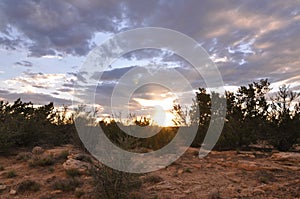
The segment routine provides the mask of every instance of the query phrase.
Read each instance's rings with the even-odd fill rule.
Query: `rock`
[[[53,191],[49,194],[52,195],[61,194],[63,192],[60,190],[56,190],[54,191]]]
[[[265,191],[261,189],[257,188],[254,188],[253,191],[254,194],[257,195],[261,195],[265,194]]]
[[[210,163],[205,166],[207,168],[213,168],[212,163],[211,165]]]
[[[11,195],[16,195],[17,191],[13,189],[11,189],[9,193]]]
[[[91,168],[91,165],[89,163],[80,161],[81,160],[76,160],[71,158],[67,160],[63,163],[63,166],[66,171],[67,170],[75,169],[79,171],[80,173],[84,173]]]
[[[277,153],[274,153],[271,157],[272,160],[279,161],[287,161],[291,162],[298,163],[300,162],[300,155],[299,153],[289,152],[281,152]]]
[[[190,165],[196,168],[201,169],[202,169],[202,165],[200,164],[192,164]]]
[[[186,190],[184,190],[183,193],[188,194],[192,193],[192,190],[190,189]]]
[[[4,190],[8,187],[6,185],[0,185],[0,191]]]
[[[178,175],[179,173],[179,175],[183,173],[184,172],[183,169],[179,169],[177,172]]]
[[[242,157],[254,159],[255,158],[255,154],[254,156],[252,152],[247,152],[241,151],[237,153],[239,154],[236,156],[241,157]]]
[[[230,179],[229,180],[235,183],[240,183],[241,182],[241,178],[233,176],[228,178]]]
[[[239,162],[237,166],[238,168],[243,169],[247,171],[254,171],[259,169],[257,165],[255,163],[251,162]]]
[[[32,149],[32,154],[36,155],[40,155],[43,154],[45,150],[41,147],[37,146]]]

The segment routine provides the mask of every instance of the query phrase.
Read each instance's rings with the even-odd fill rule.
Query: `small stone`
[[[236,177],[232,177],[228,179],[235,183],[240,183],[241,182],[241,178]]]
[[[205,166],[207,168],[213,168],[212,163],[211,165],[210,163]]]
[[[196,168],[202,169],[202,165],[200,164],[192,164],[190,165]]]
[[[253,193],[258,194],[265,194],[265,191],[261,189],[257,188],[256,187],[253,191]]]
[[[13,189],[11,189],[9,193],[11,195],[16,195],[17,191]]]
[[[178,174],[182,174],[183,173],[183,169],[179,169],[177,172]]]
[[[63,163],[63,166],[65,170],[75,169],[79,171],[80,173],[84,173],[91,168],[91,167],[90,163],[85,162],[78,160],[73,159],[69,159],[67,160]]]
[[[184,190],[183,193],[188,194],[190,194],[192,192],[189,188],[188,190]]]
[[[252,162],[241,162],[238,164],[238,168],[248,171],[253,171],[258,170],[258,168],[256,164]]]
[[[0,185],[0,190],[5,190],[7,186],[5,185]]]
[[[60,190],[54,190],[56,191],[53,191],[49,194],[53,195],[60,194],[63,192]]]

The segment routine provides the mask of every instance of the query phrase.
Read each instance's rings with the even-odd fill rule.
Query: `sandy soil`
[[[160,199],[174,198],[191,199],[196,198],[252,198],[300,198],[300,153],[285,153],[241,152],[231,151],[217,152],[213,151],[206,158],[198,159],[198,149],[190,148],[182,157],[168,167],[161,170],[149,173],[140,177],[143,182],[141,189],[128,196],[130,198],[162,198]],[[27,160],[20,160],[20,156],[15,155],[6,157],[0,156],[0,166],[4,167],[0,170],[0,199],[13,198],[38,198],[42,199],[53,198],[92,198],[93,188],[93,177],[87,173],[77,176],[76,179],[80,184],[75,190],[67,191],[58,190],[53,187],[56,182],[72,178],[67,175],[63,164],[65,160],[58,157],[64,151],[68,151],[71,155],[83,153],[70,145],[62,147],[59,147],[45,151],[44,154],[51,154],[55,161],[53,165],[31,167]],[[30,180],[40,184],[39,190],[32,191],[28,190],[22,191],[19,187],[25,180]]]

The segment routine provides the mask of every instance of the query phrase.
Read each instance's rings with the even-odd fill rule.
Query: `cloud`
[[[72,77],[68,77],[67,75],[63,74],[49,74],[28,72],[24,72],[21,76],[3,81],[3,83],[0,88],[1,92],[0,93],[2,98],[12,101],[16,99],[21,97],[28,101],[29,100],[37,102],[41,101],[42,102],[51,101],[56,102],[59,104],[66,103],[70,104],[73,99],[76,103],[77,99],[73,98],[72,89],[64,87],[64,84],[68,84],[72,81]],[[29,98],[32,97],[32,100]]]
[[[181,32],[191,37],[201,44],[218,67],[226,85],[237,86],[249,83],[263,77],[268,78],[274,83],[286,82],[292,84],[298,84],[300,71],[299,67],[300,41],[300,23],[299,1],[289,0],[259,1],[261,0],[245,1],[240,0],[232,1],[197,0],[185,1],[148,1],[130,0],[126,1],[92,0],[83,1],[79,0],[52,1],[40,0],[27,0],[20,3],[16,0],[3,0],[0,4],[0,45],[6,50],[16,50],[20,48],[25,48],[29,55],[43,58],[45,60],[62,58],[66,55],[85,56],[97,43],[95,36],[100,33],[109,35],[125,30],[137,27],[155,26],[173,29]],[[40,73],[25,73],[20,76],[6,81],[9,90],[14,92],[51,93],[56,96],[70,97],[74,84],[80,92],[77,97],[83,100],[89,95],[97,94],[97,101],[109,107],[112,91],[118,80],[129,71],[140,66],[151,68],[159,67],[166,70],[175,69],[184,77],[189,80],[193,88],[205,87],[205,82],[193,67],[182,58],[165,50],[146,49],[128,53],[122,57],[116,68],[108,68],[102,75],[100,85],[88,85],[89,78],[97,83],[100,73],[96,72],[88,78],[88,74],[83,72],[55,75]],[[158,89],[147,90],[144,88],[137,92],[138,98],[150,99],[152,93]],[[18,61],[14,64],[21,66],[31,67],[32,63],[24,61]],[[164,81],[173,82],[172,77],[166,77]],[[183,88],[183,92],[189,92]]]
[[[23,60],[24,61],[21,61],[15,62],[15,65],[20,66],[29,67],[29,68],[33,66],[32,62]]]
[[[2,21],[0,27],[2,31],[8,33],[8,27],[13,26],[27,38],[23,40],[28,40],[32,41],[32,44],[28,46],[31,54],[31,56],[43,56],[56,55],[56,51],[70,54],[81,55],[85,55],[90,49],[90,45],[89,41],[93,38],[94,33],[99,32],[116,32],[118,23],[122,22],[122,4],[115,3],[110,1],[98,1],[94,0],[90,1],[82,2],[78,0],[60,1],[59,0],[47,1],[26,0],[21,4],[15,0],[3,0],[0,5],[0,12]],[[0,40],[3,45],[14,47],[13,40]]]
[[[29,89],[39,88],[48,89],[53,88],[58,84],[64,79],[67,77],[63,74],[48,74],[40,73],[24,72],[23,75],[9,80],[4,81],[8,87],[14,89],[14,88],[18,90],[21,89],[25,92],[32,91]]]
[[[35,104],[48,104],[49,102],[53,102],[56,106],[68,105],[66,106],[72,105],[72,100],[55,97],[49,94],[35,93],[12,93],[5,91],[4,92],[0,91],[0,98],[7,101],[12,102],[19,98],[21,98],[22,101],[28,102],[30,101]]]

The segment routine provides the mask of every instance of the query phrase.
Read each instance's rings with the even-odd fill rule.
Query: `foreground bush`
[[[104,166],[100,168],[94,168],[92,172],[92,176],[94,177],[95,185],[96,189],[95,187],[96,196],[100,197],[101,196],[108,199],[121,199],[128,198],[129,193],[140,188],[142,184],[142,182],[137,174],[126,173],[124,172],[112,169],[106,166]]]

